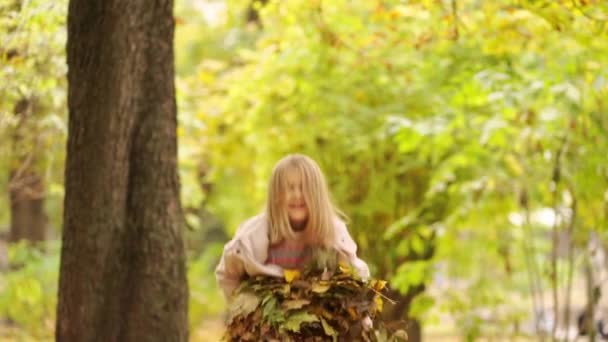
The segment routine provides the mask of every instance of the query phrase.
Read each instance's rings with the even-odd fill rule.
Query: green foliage
[[[0,169],[7,172],[0,180],[0,188],[6,189],[16,184],[7,184],[9,170],[24,168],[31,168],[43,176],[47,189],[46,197],[51,226],[60,226],[63,182],[63,168],[65,141],[67,134],[67,87],[66,83],[67,68],[65,54],[66,34],[67,0],[49,2],[36,0],[30,1],[2,0],[0,4],[0,67],[0,79],[6,80],[0,84],[0,141],[4,142],[0,147]],[[8,222],[9,206],[4,200],[8,197],[4,196],[0,198],[0,226]],[[16,110],[21,99],[31,101],[34,106],[25,114],[17,115]]]
[[[14,322],[20,330],[35,339],[47,339],[53,336],[55,317],[60,245],[58,241],[50,241],[36,248],[23,242],[9,246],[9,263],[13,269],[0,276],[0,317]]]
[[[576,203],[575,236],[577,258],[593,230],[605,236],[607,169],[603,162],[608,146],[605,106],[608,53],[606,46],[608,6],[600,2],[476,1],[288,1],[271,2],[261,10],[263,26],[252,45],[250,36],[235,44],[231,57],[199,61],[197,73],[182,80],[193,91],[179,99],[183,117],[212,170],[208,179],[215,187],[207,202],[233,232],[238,222],[257,211],[265,199],[266,180],[275,161],[289,152],[305,152],[320,162],[337,203],[351,218],[350,228],[375,275],[390,278],[403,293],[420,284],[428,284],[436,272],[451,284],[486,275],[503,285],[493,289],[488,283],[465,282],[469,295],[452,315],[462,317],[473,337],[485,321],[474,313],[492,304],[480,298],[488,287],[500,294],[532,296],[527,277],[532,259],[545,288],[567,286],[565,275],[553,286],[550,281],[551,224],[523,219],[546,211],[568,213]],[[430,303],[451,303],[456,299],[446,290],[414,302],[409,313],[423,315]],[[500,325],[513,323],[517,315],[503,313]],[[560,276],[570,266],[567,259],[558,260]],[[558,229],[568,229],[566,219]]]
[[[16,325],[10,335],[37,340],[52,338],[55,324],[57,286],[60,252],[60,241],[54,240],[35,247],[23,242],[9,246],[9,261],[12,268],[0,275],[0,320],[8,320]],[[215,317],[224,310],[223,299],[219,296],[219,292],[213,273],[219,255],[221,255],[222,244],[209,245],[202,254],[188,262],[189,298],[189,320],[191,329],[196,330],[202,320],[211,317]]]
[[[427,261],[417,261],[415,262],[410,262],[402,264],[397,270],[396,275],[393,277],[392,282],[394,286],[400,289],[404,292],[407,292],[409,288],[427,283],[431,275],[430,270],[431,263]]]
[[[219,294],[219,290],[214,275],[214,271],[218,258],[221,254],[223,246],[220,244],[213,244],[207,246],[201,255],[193,259],[189,260],[188,267],[189,297],[189,320],[190,328],[194,330],[200,324],[203,319],[216,316],[224,310],[224,304],[223,299]]]

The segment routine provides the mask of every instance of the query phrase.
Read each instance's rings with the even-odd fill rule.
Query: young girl
[[[267,204],[264,212],[247,220],[239,226],[233,239],[225,245],[222,257],[216,269],[216,279],[228,299],[245,276],[261,275],[283,277],[283,270],[301,268],[307,260],[311,248],[327,248],[334,249],[342,260],[351,264],[362,279],[370,278],[367,264],[356,256],[357,247],[350,235],[344,222],[338,217],[339,211],[332,205],[324,177],[317,163],[307,156],[296,154],[287,156],[278,162],[274,169],[269,183]]]

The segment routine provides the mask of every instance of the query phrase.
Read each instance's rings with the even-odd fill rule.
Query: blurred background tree
[[[67,1],[61,1],[51,4],[40,1],[29,2],[6,0],[0,3],[1,18],[0,29],[2,33],[0,52],[0,75],[4,81],[0,87],[0,137],[2,138],[0,164],[5,173],[0,182],[9,195],[1,198],[2,207],[10,210],[0,210],[3,225],[10,221],[9,238],[13,241],[25,240],[38,241],[45,239],[49,225],[55,229],[60,225],[62,193],[61,189],[64,148],[66,129],[65,119],[66,83],[65,77],[66,63],[64,56],[66,7]]]
[[[181,193],[188,230],[191,328],[222,311],[222,302],[211,275],[223,243],[233,234],[239,222],[262,209],[270,167],[287,152],[304,152],[318,160],[327,175],[336,202],[350,217],[349,227],[375,276],[389,280],[399,305],[386,307],[387,316],[416,318],[409,331],[413,341],[424,331],[449,330],[471,340],[480,337],[527,335],[562,338],[582,311],[600,317],[607,306],[593,296],[605,286],[606,265],[600,259],[606,247],[608,208],[608,170],[604,159],[608,150],[608,115],[605,104],[608,93],[608,5],[601,1],[563,0],[548,1],[528,0],[513,1],[433,0],[314,1],[184,0],[176,2],[176,57]],[[64,124],[63,96],[56,96],[57,118],[32,121],[54,131],[49,143],[59,149],[43,149],[51,160],[42,179],[47,186],[45,208],[52,227],[60,226]],[[14,107],[23,95],[2,95],[2,137],[13,137],[17,124]],[[60,19],[56,24],[21,28],[24,46],[65,25]],[[3,76],[11,70],[22,70],[22,77],[42,82],[41,71],[4,67],[13,63],[4,52]],[[52,78],[57,83],[47,89],[41,84],[31,88],[38,93],[66,91],[61,77]],[[7,196],[0,206],[0,226],[10,224]],[[23,13],[2,5],[13,21],[31,23]],[[64,61],[62,49],[40,53],[40,58]],[[26,134],[24,141],[45,134]],[[9,165],[9,159],[0,156],[0,164]]]

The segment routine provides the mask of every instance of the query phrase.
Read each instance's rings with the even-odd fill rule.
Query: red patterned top
[[[300,240],[285,240],[280,243],[272,245],[269,248],[266,264],[274,264],[286,269],[301,269],[309,259],[310,255],[310,249]]]

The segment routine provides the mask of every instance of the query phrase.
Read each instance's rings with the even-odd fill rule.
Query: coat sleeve
[[[240,225],[235,234],[234,238],[225,245],[221,258],[215,272],[217,283],[224,293],[227,300],[229,300],[233,293],[240,284],[243,278],[247,276],[260,275],[279,277],[283,277],[283,271],[278,265],[265,265],[265,259],[267,256],[268,242],[266,230],[266,224],[262,217],[256,217],[246,221]]]
[[[355,270],[361,278],[365,281],[369,279],[370,275],[370,271],[368,266],[366,262],[361,259],[357,256],[357,246],[355,242],[349,233],[347,228],[344,222],[339,221],[336,225],[337,233],[337,243],[338,249],[340,253],[346,260]]]
[[[238,239],[233,239],[224,246],[223,253],[215,272],[216,279],[219,286],[222,290],[226,299],[229,299],[234,291],[239,285],[241,280],[245,273],[244,261],[241,255],[242,251],[241,241]]]

